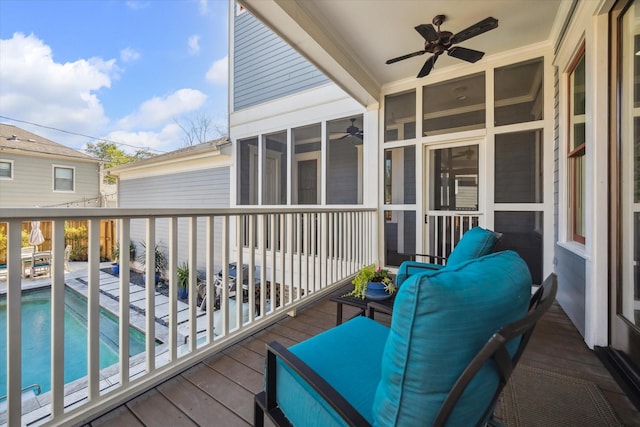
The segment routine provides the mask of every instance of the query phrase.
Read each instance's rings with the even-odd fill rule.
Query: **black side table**
[[[378,301],[372,300],[367,298],[363,299],[351,296],[346,296],[335,296],[330,298],[330,301],[336,302],[337,306],[336,319],[336,325],[340,325],[343,320],[343,305],[355,307],[360,311],[357,315],[363,316],[368,313],[369,317],[373,319],[375,310],[391,314],[393,303],[395,299],[395,295],[386,300]]]

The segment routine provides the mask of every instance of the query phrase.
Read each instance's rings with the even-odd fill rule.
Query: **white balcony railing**
[[[7,223],[6,351],[7,402],[0,402],[0,414],[9,425],[71,423],[89,419],[176,374],[206,357],[295,311],[299,307],[325,295],[337,284],[346,280],[364,264],[377,261],[376,211],[371,209],[301,209],[295,208],[274,210],[138,209],[30,209],[0,208],[0,222]],[[129,357],[130,324],[137,315],[130,310],[130,262],[127,256],[121,256],[117,308],[119,335],[119,358],[116,366],[101,370],[99,350],[101,294],[100,248],[100,220],[116,219],[119,247],[128,249],[133,229],[142,226],[147,248],[153,248],[159,240],[159,230],[166,234],[169,266],[165,274],[169,284],[167,322],[161,324],[156,321],[156,295],[153,275],[155,259],[151,250],[147,255],[144,312],[145,351],[139,356]],[[24,369],[21,345],[23,336],[31,331],[21,329],[22,268],[20,251],[22,222],[34,220],[52,221],[51,326],[51,390],[35,416],[23,404],[21,374]],[[72,387],[65,383],[64,319],[65,315],[64,226],[66,220],[88,220],[88,257],[86,279],[87,313],[87,377]],[[188,265],[190,289],[186,311],[178,314],[177,279],[178,264],[185,259]],[[202,280],[206,289],[206,307],[215,308],[217,294],[220,308],[200,311],[197,302],[198,269],[205,274]],[[246,284],[234,295],[229,286],[229,263],[247,266],[246,279],[239,267],[236,282]],[[221,270],[222,286],[215,288],[215,275]],[[160,329],[167,333],[159,345],[157,339]]]

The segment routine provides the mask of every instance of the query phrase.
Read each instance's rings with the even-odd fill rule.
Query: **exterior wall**
[[[5,152],[1,152],[0,158],[13,161],[13,180],[0,179],[0,207],[93,207],[100,206],[99,171],[99,163],[93,162],[79,161],[75,159],[62,157],[57,158],[48,157],[27,156]],[[53,165],[74,168],[74,175],[75,183],[73,192],[53,192]]]
[[[587,314],[585,305],[586,263],[583,258],[568,250],[560,246],[556,246],[555,254],[557,263],[556,270],[559,285],[558,289],[558,293],[556,298],[581,334],[585,336],[585,327]]]
[[[119,186],[119,208],[174,208],[178,207],[193,208],[228,208],[230,204],[229,180],[230,176],[228,166],[214,168],[146,177],[140,177],[132,179],[121,179]],[[185,218],[180,218],[178,222],[178,263],[188,260],[189,236],[189,221]],[[204,269],[206,252],[206,223],[204,218],[197,218],[197,264],[199,269]],[[156,220],[156,242],[166,254],[169,241],[169,220],[163,218]],[[142,220],[131,220],[131,239],[136,245],[139,254],[143,252],[140,243],[146,240],[146,222]],[[214,252],[219,253],[222,247],[221,242],[221,232],[218,224],[215,232],[214,245]],[[213,267],[219,269],[220,264]]]
[[[233,101],[232,109],[236,111],[329,83],[331,82],[326,76],[251,14],[245,11],[239,14],[234,14],[233,49]]]

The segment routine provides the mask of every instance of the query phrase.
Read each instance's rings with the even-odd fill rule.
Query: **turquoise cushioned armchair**
[[[464,234],[451,253],[446,260],[446,265],[413,261],[404,261],[399,267],[396,278],[396,285],[400,286],[407,278],[413,274],[437,270],[457,265],[464,262],[483,256],[490,253],[494,247],[501,234],[479,227],[473,227]],[[424,256],[431,257],[430,255],[422,255]]]
[[[265,412],[276,425],[315,426],[371,425],[390,426],[440,425],[455,426],[482,425],[491,416],[498,394],[514,366],[537,320],[553,299],[554,293],[529,314],[531,300],[538,304],[539,297],[531,299],[531,278],[526,264],[515,252],[507,251],[485,256],[432,273],[412,275],[399,290],[390,329],[366,317],[358,317],[287,349],[276,342],[269,343],[265,379],[265,391],[255,396],[255,426],[263,426]],[[487,361],[495,353],[500,353],[495,362]]]

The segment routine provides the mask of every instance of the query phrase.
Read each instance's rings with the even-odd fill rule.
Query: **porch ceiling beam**
[[[378,108],[381,85],[358,62],[355,52],[350,51],[346,43],[341,43],[333,37],[328,30],[329,26],[323,25],[318,13],[312,13],[313,2],[297,2],[290,0],[238,0],[238,2],[319,69],[359,103],[368,108]]]

